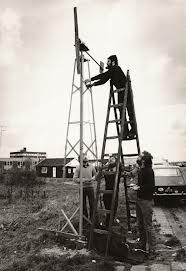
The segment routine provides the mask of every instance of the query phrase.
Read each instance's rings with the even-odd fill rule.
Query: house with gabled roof
[[[62,178],[63,176],[64,158],[46,158],[46,159],[40,162],[36,167],[36,171],[37,177],[52,178]],[[66,158],[66,164],[65,168],[66,172],[66,177],[68,178],[72,178],[73,176],[74,171],[79,162],[76,159],[72,158]]]

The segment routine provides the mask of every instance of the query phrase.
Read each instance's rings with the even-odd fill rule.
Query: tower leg
[[[80,59],[80,76],[78,75],[78,81],[79,82],[75,81],[76,77],[76,73],[77,61],[75,61],[74,66],[73,74],[72,87],[70,101],[70,105],[68,117],[67,131],[66,135],[65,152],[63,172],[63,177],[66,177],[66,172],[65,167],[68,161],[68,158],[72,158],[73,156],[78,157],[80,164],[80,174],[79,179],[80,177],[79,198],[79,236],[83,236],[83,180],[82,176],[83,162],[83,157],[84,153],[89,154],[93,157],[93,160],[98,161],[96,130],[95,123],[94,108],[92,90],[85,87],[84,80],[85,76],[90,78],[90,72],[89,61],[85,61],[84,57],[83,52],[81,52]],[[86,99],[91,102],[91,106],[87,109],[91,110],[91,117],[87,122],[85,119],[87,116],[86,108],[84,105]],[[72,129],[72,125],[78,125],[79,131],[78,130],[79,135],[75,142],[75,137],[77,136]],[[79,115],[77,114],[75,115],[76,119],[79,116],[79,119],[73,120],[73,109],[77,110],[77,106],[79,106]],[[77,98],[75,101],[75,108],[73,108],[73,99],[75,95],[79,95],[79,105],[77,103]],[[88,135],[89,132],[90,136],[87,138],[85,138],[85,135],[89,136]],[[88,127],[88,132],[86,134],[87,125]],[[85,70],[86,63],[88,69]],[[88,70],[88,75],[85,75],[85,71],[87,73]],[[69,137],[71,133],[72,138]],[[91,128],[93,124],[93,129]],[[89,141],[88,143],[85,141]]]

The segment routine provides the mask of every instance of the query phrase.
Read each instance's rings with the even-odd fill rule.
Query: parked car
[[[186,200],[186,178],[181,168],[177,166],[154,166],[153,168],[155,175],[155,188],[154,199],[155,201],[159,199],[177,199]]]

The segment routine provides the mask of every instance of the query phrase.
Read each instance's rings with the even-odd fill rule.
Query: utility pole
[[[2,142],[2,136],[4,131],[6,131],[6,126],[2,125],[0,125],[0,148],[1,150]]]

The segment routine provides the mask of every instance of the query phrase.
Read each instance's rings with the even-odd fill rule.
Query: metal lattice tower
[[[93,97],[91,88],[86,86],[85,79],[90,79],[90,68],[89,64],[90,60],[85,58],[85,53],[98,65],[101,71],[103,71],[103,63],[98,64],[96,60],[86,51],[90,51],[85,44],[80,41],[78,33],[77,10],[75,6],[74,11],[75,35],[75,43],[76,57],[74,62],[72,84],[70,99],[70,104],[68,116],[64,159],[63,176],[65,179],[66,172],[66,168],[70,158],[78,157],[80,163],[79,190],[79,205],[73,214],[69,218],[62,208],[60,208],[59,225],[58,230],[39,228],[47,232],[53,232],[74,240],[77,242],[81,243],[85,242],[85,236],[83,236],[83,218],[87,220],[90,223],[89,219],[83,216],[83,180],[82,176],[83,166],[83,155],[86,153],[89,159],[98,162],[97,146],[95,122]],[[79,233],[71,221],[78,214],[79,220]],[[66,223],[61,227],[61,213],[65,219]],[[70,232],[66,227],[70,227]]]
[[[63,177],[65,177],[66,170],[65,166],[67,162],[67,158],[74,157],[73,154],[79,158],[80,166],[80,193],[79,200],[80,198],[79,211],[79,236],[83,236],[83,180],[82,176],[83,162],[83,154],[87,154],[89,158],[93,160],[98,161],[98,159],[96,133],[94,110],[93,96],[91,88],[87,88],[85,82],[84,83],[85,78],[90,78],[90,68],[89,64],[90,60],[85,58],[84,54],[89,50],[84,43],[81,42],[78,35],[77,8],[74,8],[75,34],[75,38],[76,58],[74,64],[71,95],[70,100],[70,104],[66,137],[65,150],[64,160]]]
[[[65,151],[64,160],[65,158],[64,164],[66,164],[67,158],[76,156],[79,157],[80,155],[80,149],[86,154],[88,154],[89,158],[93,160],[97,160],[98,155],[97,154],[97,148],[96,131],[94,111],[94,105],[92,92],[91,88],[87,89],[84,83],[83,78],[90,78],[90,69],[89,60],[85,59],[82,51],[81,53],[81,69],[82,73],[79,77],[76,72],[77,60],[75,60],[73,73],[72,88],[71,92],[68,119],[67,129],[66,136]],[[76,82],[76,77],[81,80],[79,86]],[[85,68],[87,68],[87,77],[85,74]],[[80,133],[74,129],[78,128]]]

